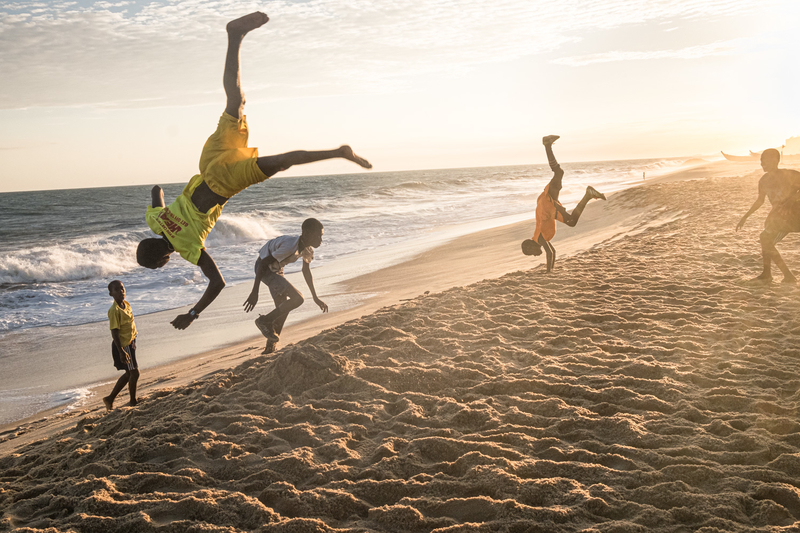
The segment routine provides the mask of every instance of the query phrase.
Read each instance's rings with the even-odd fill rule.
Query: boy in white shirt
[[[255,321],[258,328],[267,339],[266,347],[263,353],[268,354],[276,350],[282,328],[289,313],[304,303],[303,295],[283,276],[283,267],[298,260],[303,259],[302,271],[315,303],[319,306],[323,313],[328,311],[328,306],[318,298],[314,287],[310,264],[314,257],[313,249],[321,246],[324,229],[320,221],[314,218],[308,218],[303,223],[300,237],[285,235],[277,237],[267,242],[261,249],[255,264],[255,278],[252,292],[243,304],[246,312],[253,310],[258,302],[260,283],[266,284],[274,301],[275,309],[266,315],[261,315]]]

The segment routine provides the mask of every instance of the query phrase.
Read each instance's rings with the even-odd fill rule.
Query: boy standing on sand
[[[301,305],[304,301],[302,294],[284,277],[283,267],[303,257],[302,271],[315,303],[319,306],[323,313],[328,311],[328,305],[318,298],[314,287],[310,264],[314,257],[313,249],[321,246],[324,229],[320,221],[310,217],[303,222],[300,237],[285,235],[269,240],[261,249],[255,264],[255,278],[252,292],[243,304],[246,312],[253,310],[258,302],[260,282],[266,284],[274,301],[275,309],[267,315],[262,315],[254,321],[267,340],[264,354],[272,353],[276,350],[282,328],[289,313]]]
[[[191,179],[179,197],[166,208],[162,189],[156,185],[152,190],[152,206],[147,208],[146,219],[148,226],[161,237],[142,240],[137,248],[137,261],[142,266],[153,269],[160,268],[168,262],[172,252],[177,251],[186,260],[198,266],[209,280],[209,284],[201,298],[189,312],[178,316],[170,323],[177,329],[186,329],[216,297],[225,286],[225,282],[216,264],[204,247],[204,241],[218,219],[227,200],[244,189],[292,166],[335,158],[346,159],[368,169],[373,165],[356,155],[350,147],[345,145],[333,150],[321,151],[295,151],[277,155],[259,157],[258,150],[247,146],[248,128],[243,111],[245,100],[240,84],[239,54],[242,40],[247,33],[263,25],[269,20],[265,13],[255,12],[230,22],[227,26],[228,44],[223,81],[227,99],[226,108],[219,121],[217,129],[206,141],[200,159],[200,173]]]
[[[137,405],[136,391],[139,374],[138,365],[136,359],[136,342],[137,331],[135,326],[132,308],[125,298],[126,292],[123,283],[117,279],[108,284],[109,294],[113,297],[114,301],[108,312],[109,322],[112,338],[112,354],[114,365],[118,370],[126,371],[118,380],[109,396],[103,398],[103,403],[108,411],[113,410],[113,402],[126,383],[129,389],[130,399],[129,406]]]
[[[762,248],[763,272],[752,281],[768,283],[772,280],[771,263],[775,263],[784,275],[782,283],[796,283],[796,278],[790,271],[777,250],[776,246],[788,233],[800,231],[800,172],[794,170],[777,168],[780,162],[780,152],[775,149],[766,149],[761,154],[761,166],[765,172],[758,184],[759,196],[736,226],[736,231],[743,227],[748,217],[764,203],[765,196],[769,198],[772,207],[765,222],[765,230],[759,235]]]
[[[545,249],[547,258],[546,273],[551,272],[555,262],[555,250],[550,242],[556,232],[556,221],[560,221],[572,227],[576,225],[583,211],[589,200],[594,199],[606,200],[605,195],[588,185],[583,198],[570,214],[558,200],[564,173],[553,154],[552,145],[560,137],[556,134],[543,137],[549,164],[554,176],[537,199],[536,218],[536,225],[533,238],[523,241],[522,250],[525,255],[541,255],[541,248]]]

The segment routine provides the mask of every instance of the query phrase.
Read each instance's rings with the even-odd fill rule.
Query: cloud
[[[427,76],[453,75],[489,63],[502,62],[553,51],[595,30],[676,18],[698,19],[740,15],[765,6],[742,0],[592,0],[554,1],[500,0],[491,3],[463,0],[375,2],[371,0],[277,0],[266,4],[237,0],[163,0],[148,2],[20,2],[0,4],[0,71],[5,79],[0,87],[0,109],[49,106],[103,106],[136,107],[219,102],[222,97],[221,74],[226,41],[224,27],[227,20],[264,7],[272,19],[267,27],[246,37],[243,52],[243,83],[248,92],[268,89],[272,97],[318,96],[348,92],[388,92],[402,89]],[[560,60],[607,61],[620,51]]]
[[[732,39],[734,40],[723,41],[702,45],[687,47],[675,50],[637,51],[612,51],[588,55],[567,57],[555,59],[552,63],[570,66],[583,66],[591,64],[621,61],[665,59],[698,59],[711,56],[727,55],[733,53],[742,41],[741,39]]]

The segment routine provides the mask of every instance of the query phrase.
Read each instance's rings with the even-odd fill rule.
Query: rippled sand
[[[541,267],[418,298],[331,329],[270,356],[255,356],[235,369],[219,372],[187,387],[153,393],[139,407],[83,417],[72,430],[0,458],[0,529],[96,532],[135,531],[340,531],[609,531],[800,531],[800,291],[794,286],[751,286],[745,281],[761,271],[757,238],[767,207],[751,219],[743,232],[734,233],[736,222],[755,197],[756,177],[748,176],[651,185],[615,194],[608,205],[651,208],[638,234],[614,237],[579,255],[559,261],[553,274],[545,275]],[[788,264],[800,270],[797,236],[789,236],[779,246]],[[674,220],[658,227],[647,226],[648,218]]]

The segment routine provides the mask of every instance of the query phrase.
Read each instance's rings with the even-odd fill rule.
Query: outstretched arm
[[[262,259],[259,263],[259,265],[255,275],[254,285],[252,291],[243,305],[246,312],[252,311],[255,307],[259,298],[259,290],[261,281],[268,272],[270,263],[274,261],[270,261],[267,259]]]
[[[735,230],[737,231],[743,227],[748,217],[761,207],[763,204],[765,199],[766,193],[760,190],[758,197],[751,207],[740,220],[737,225]]]
[[[203,310],[210,305],[219,294],[225,285],[224,279],[212,257],[203,249],[197,264],[201,269],[204,275],[209,279],[209,283],[202,297],[193,308],[195,312],[195,316],[189,313],[180,315],[174,319],[171,323],[175,328],[181,330],[186,329]]]
[[[313,282],[313,279],[310,267],[310,263],[304,261],[302,268],[303,275],[312,295],[313,301],[319,306],[323,313],[328,311],[328,306],[321,300],[317,296]]]

